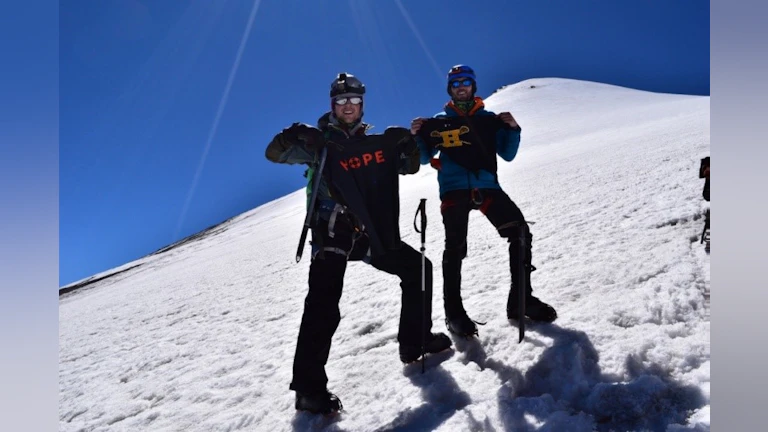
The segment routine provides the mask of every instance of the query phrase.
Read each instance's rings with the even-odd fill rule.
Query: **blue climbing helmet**
[[[449,71],[447,75],[447,90],[448,94],[452,96],[451,89],[451,82],[457,80],[464,78],[471,79],[472,83],[472,92],[473,96],[477,91],[476,82],[476,78],[474,70],[469,66],[460,64],[452,67]]]

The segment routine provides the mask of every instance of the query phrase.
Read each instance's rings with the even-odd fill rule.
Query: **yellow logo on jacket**
[[[432,131],[430,134],[431,137],[438,137],[442,138],[442,143],[435,146],[438,147],[446,147],[444,148],[460,147],[464,145],[471,145],[470,142],[461,140],[460,136],[466,134],[471,130],[466,126],[462,126],[458,129],[454,129],[445,131]]]

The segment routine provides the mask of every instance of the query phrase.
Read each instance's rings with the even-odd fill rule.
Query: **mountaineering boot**
[[[525,316],[534,321],[550,323],[554,321],[557,317],[556,310],[551,306],[543,302],[539,299],[531,295],[526,297]],[[519,320],[519,314],[517,309],[516,302],[515,302],[507,306],[507,318],[513,320]]]
[[[524,266],[526,290],[525,301],[525,316],[534,321],[550,323],[554,321],[557,317],[556,311],[553,307],[537,298],[532,295],[531,278],[531,273],[537,269],[534,266],[526,263]],[[513,282],[511,286],[507,304],[507,318],[513,320],[520,320],[517,304],[518,300],[518,290]]]
[[[447,317],[445,321],[447,329],[452,333],[458,336],[469,338],[470,337],[478,335],[476,323],[468,317],[466,313],[462,313]]]
[[[296,410],[307,411],[314,414],[322,414],[326,415],[335,413],[343,409],[342,404],[337,396],[325,390],[317,392],[309,393],[304,393],[296,392],[296,397],[295,406]]]
[[[470,337],[478,334],[476,324],[468,317],[464,308],[461,296],[461,275],[462,261],[466,254],[466,243],[459,248],[445,249],[443,256],[444,300],[444,305],[446,313],[446,328],[452,333],[462,337]]]
[[[445,350],[451,347],[452,341],[444,333],[430,333],[426,338],[424,350],[426,354],[434,354]],[[399,352],[400,358],[403,363],[409,363],[417,361],[421,357],[422,349],[420,344],[415,345],[403,344],[401,343],[399,347]]]

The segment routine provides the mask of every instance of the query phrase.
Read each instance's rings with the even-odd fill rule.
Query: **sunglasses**
[[[348,102],[354,105],[358,105],[362,103],[363,99],[360,97],[342,97],[344,98],[340,98],[334,99],[334,103],[337,105],[341,106],[347,104]]]
[[[466,79],[462,80],[457,80],[451,81],[451,83],[450,84],[452,88],[458,88],[461,86],[471,86],[472,84],[472,80],[470,79]]]

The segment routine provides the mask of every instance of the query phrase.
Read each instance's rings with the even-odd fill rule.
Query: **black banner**
[[[372,255],[380,255],[391,249],[399,247],[401,240],[399,230],[399,182],[398,171],[401,149],[392,135],[381,134],[353,138],[345,141],[342,146],[332,141],[328,143],[327,163],[325,172],[335,194],[340,195],[340,201],[348,207],[350,211],[360,219],[369,235]]]
[[[471,171],[476,172],[481,169],[488,171],[495,174],[497,169],[496,152],[496,139],[498,131],[508,126],[498,116],[482,116],[434,118],[426,120],[422,125],[418,135],[423,140],[432,148],[436,149],[445,154],[453,161]]]

